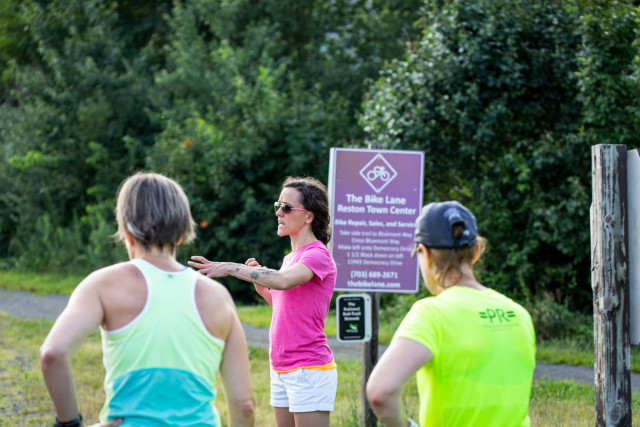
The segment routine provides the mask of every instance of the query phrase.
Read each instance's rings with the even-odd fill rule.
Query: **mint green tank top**
[[[100,422],[121,417],[125,419],[121,426],[220,426],[220,417],[215,407],[216,379],[224,348],[224,341],[210,334],[201,319],[195,301],[195,287],[199,274],[187,267],[179,272],[165,272],[143,260],[135,259],[130,262],[142,272],[147,286],[147,299],[142,311],[133,321],[121,328],[111,331],[101,330],[104,366],[106,373],[104,384],[106,396],[106,401],[100,413]]]

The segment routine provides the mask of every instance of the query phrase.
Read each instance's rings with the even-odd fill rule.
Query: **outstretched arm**
[[[299,285],[307,282],[313,278],[314,274],[312,270],[302,263],[298,263],[286,270],[275,270],[263,267],[253,267],[241,264],[228,262],[214,262],[200,256],[192,256],[190,261],[187,264],[199,270],[200,273],[209,277],[219,277],[232,276],[242,280],[263,286],[270,289],[283,290],[287,290]]]

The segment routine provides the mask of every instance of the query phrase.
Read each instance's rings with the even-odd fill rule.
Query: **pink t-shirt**
[[[324,327],[336,281],[336,266],[331,254],[322,242],[315,241],[285,256],[281,270],[287,269],[298,263],[302,263],[311,269],[315,276],[309,281],[286,291],[271,290],[273,311],[270,332],[270,359],[273,370],[286,371],[302,367],[325,365],[333,361],[333,355],[327,343]]]

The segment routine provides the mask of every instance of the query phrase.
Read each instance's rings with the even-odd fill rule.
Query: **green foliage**
[[[535,384],[532,390],[532,399],[536,400],[541,399],[565,400],[582,399],[589,401],[593,405],[594,394],[591,387],[578,384],[576,384],[572,381],[555,381],[547,379],[543,379]]]
[[[536,344],[536,359],[539,363],[558,364],[562,364],[592,368],[594,365],[594,344],[593,339],[590,341],[579,338],[567,337],[561,338],[552,338],[547,341],[538,341]],[[632,345],[630,348],[630,371],[633,373],[640,373],[640,346]]]
[[[114,262],[127,260],[127,254],[123,245],[116,242],[113,236],[113,225],[111,221],[106,221],[102,215],[91,213],[79,219],[75,217],[67,227],[57,226],[53,223],[49,214],[45,213],[36,220],[34,237],[26,241],[17,263],[22,264],[29,264],[32,269],[43,271],[50,271],[62,274],[81,273],[87,274],[91,271],[105,266]]]
[[[340,63],[339,52],[326,50],[325,30],[341,30],[328,17],[345,20],[353,17],[338,9],[331,9],[328,16],[321,14],[329,6],[313,3],[289,2],[257,4],[257,11],[240,7],[235,3],[216,5],[199,0],[176,4],[167,22],[171,30],[170,43],[166,46],[167,64],[156,76],[157,91],[154,96],[154,108],[163,126],[154,150],[147,158],[147,166],[177,179],[184,187],[191,200],[194,217],[201,226],[194,250],[210,258],[239,262],[253,256],[263,265],[277,268],[289,245],[288,239],[279,239],[276,234],[276,222],[270,207],[279,194],[281,183],[287,175],[312,175],[326,182],[329,150],[332,146],[346,144],[359,135],[353,112],[354,85],[344,93],[338,90],[346,87],[346,83],[338,84],[330,73]],[[221,279],[236,295],[252,301],[255,295],[247,286],[232,279]],[[364,78],[374,72],[355,69],[343,76],[359,80],[358,88],[362,88]],[[315,48],[326,57],[318,63]],[[371,36],[374,29],[367,26],[364,34]],[[377,49],[388,49],[389,41]],[[301,22],[290,23],[293,15]],[[306,76],[318,73],[317,80]]]
[[[35,274],[27,272],[8,271],[4,269],[0,271],[0,289],[17,290],[40,294],[59,294],[70,295],[78,284],[82,281],[84,277],[79,275],[41,274]]]
[[[580,80],[581,100],[584,105],[584,128],[590,144],[624,144],[632,148],[640,146],[640,59],[638,55],[640,44],[640,19],[637,6],[630,2],[616,1],[609,8],[599,2],[585,2],[586,13],[582,16],[582,25],[584,37],[583,47],[579,53],[581,68],[578,74]]]
[[[582,340],[578,340],[566,338],[553,339],[546,341],[538,341],[536,345],[536,360],[542,363],[559,364],[563,364],[575,366],[594,367],[594,354],[593,341],[589,342]],[[638,362],[632,368],[632,372],[637,372]]]
[[[425,154],[425,200],[459,199],[476,213],[480,230],[492,243],[484,264],[483,281],[492,287],[524,299],[547,294],[573,308],[591,309],[589,241],[590,143],[629,143],[639,124],[636,105],[638,84],[637,75],[637,16],[626,3],[619,2],[593,11],[558,1],[527,0],[522,2],[453,0],[433,7],[426,20],[422,39],[410,48],[403,59],[390,62],[367,95],[361,120],[368,142],[388,148],[424,150]],[[618,66],[604,67],[615,61],[625,64],[623,73]],[[590,131],[597,124],[603,130],[596,135]],[[593,90],[607,81],[609,89]],[[601,13],[611,15],[611,19],[600,20]],[[614,34],[613,43],[604,35]]]
[[[491,243],[482,274],[484,283],[522,299],[547,295],[571,309],[590,310],[589,260],[590,145],[599,143],[638,145],[640,107],[638,13],[632,2],[451,0],[428,3],[416,0],[331,1],[157,0],[24,1],[10,0],[0,7],[0,91],[0,242],[1,265],[21,266],[28,257],[37,269],[86,269],[121,260],[123,252],[108,239],[115,230],[112,213],[117,185],[134,170],[153,169],[177,179],[188,191],[201,238],[180,253],[183,259],[194,253],[240,263],[251,256],[276,269],[288,247],[287,239],[277,239],[270,205],[286,175],[312,175],[326,181],[329,147],[374,144],[387,148],[423,150],[426,154],[425,200],[457,198],[477,212],[480,228]],[[235,294],[245,294],[247,285],[225,279]]]
[[[143,166],[145,147],[150,146],[156,127],[145,112],[155,55],[147,49],[145,40],[131,40],[132,36],[114,6],[108,6],[101,1],[26,2],[21,16],[30,37],[37,46],[38,63],[22,63],[17,65],[12,75],[16,105],[4,104],[0,108],[6,120],[0,122],[3,156],[0,165],[0,183],[6,184],[0,198],[0,233],[4,242],[2,256],[19,266],[26,256],[36,260],[34,268],[52,268],[64,271],[76,268],[82,271],[96,263],[85,264],[74,262],[92,250],[95,261],[114,262],[109,242],[105,239],[103,253],[96,256],[94,248],[82,247],[100,234],[106,235],[114,232],[112,214],[115,190],[122,179],[132,171]],[[60,251],[65,246],[70,252]]]
[[[563,339],[570,338],[577,342],[583,342],[593,347],[593,317],[568,310],[566,306],[556,303],[550,298],[542,298],[526,304],[525,307],[531,315],[535,327],[536,337],[537,341],[548,341],[554,339]]]
[[[23,15],[24,7],[29,4],[29,1],[6,0],[0,3],[0,103],[8,103],[13,102],[11,94],[11,75],[13,67],[16,62],[27,63],[37,63],[37,56],[35,55],[36,45],[33,39],[29,37],[25,27],[26,23]]]
[[[362,134],[356,119],[366,79],[375,77],[382,62],[403,52],[404,40],[414,37],[421,1],[380,0],[361,4],[357,2],[210,0],[118,2],[72,0],[26,3],[19,13],[0,14],[0,24],[10,24],[13,17],[24,23],[34,58],[24,60],[10,47],[5,50],[13,64],[10,81],[16,102],[0,104],[0,182],[7,191],[0,195],[0,238],[8,244],[0,248],[0,256],[6,265],[17,265],[27,255],[38,260],[35,268],[72,267],[63,254],[43,252],[62,243],[80,257],[81,242],[108,236],[110,227],[115,231],[111,212],[118,183],[136,169],[152,169],[166,174],[183,184],[192,202],[200,239],[181,256],[198,253],[208,257],[241,262],[252,255],[273,268],[278,266],[289,242],[277,238],[270,206],[286,175],[313,175],[326,182],[329,148],[360,141]],[[119,260],[106,239],[102,255],[89,248],[96,263]],[[41,231],[53,242],[38,247]],[[229,280],[229,286],[243,292],[247,287]],[[90,222],[101,229],[91,232]]]

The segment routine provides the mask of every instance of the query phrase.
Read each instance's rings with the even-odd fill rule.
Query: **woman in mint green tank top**
[[[483,253],[486,241],[478,235],[475,218],[471,212],[457,201],[426,204],[417,220],[414,241],[420,269],[427,287],[434,296],[417,301],[399,326],[389,347],[371,373],[366,391],[373,409],[385,426],[423,426],[471,427],[530,426],[528,411],[535,361],[535,335],[530,315],[524,308],[507,297],[480,284],[475,278],[473,265]],[[403,383],[415,373],[420,405],[418,423],[403,416],[399,398]]]
[[[106,376],[104,382],[106,399],[97,426],[221,426],[221,420],[215,405],[218,390],[215,378],[221,378],[228,410],[228,425],[253,427],[255,402],[251,390],[248,355],[245,337],[230,295],[222,285],[193,271],[176,260],[176,249],[179,244],[191,241],[195,236],[188,200],[182,188],[170,178],[154,173],[137,173],[124,181],[119,190],[116,208],[117,236],[125,244],[130,260],[94,271],[82,281],[74,291],[66,308],[57,319],[40,350],[43,376],[56,411],[55,426],[73,427],[84,425],[77,400],[70,360],[71,356],[87,336],[99,328],[101,333]],[[88,418],[96,418],[97,414],[86,414]]]

